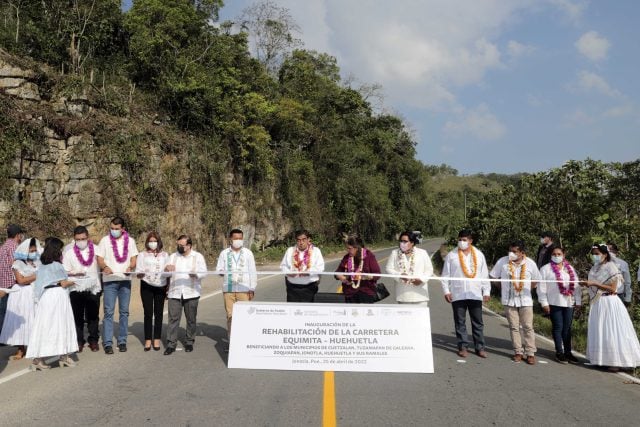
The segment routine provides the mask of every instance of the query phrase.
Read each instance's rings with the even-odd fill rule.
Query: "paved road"
[[[133,306],[128,351],[109,356],[83,351],[77,368],[54,368],[47,372],[21,374],[28,362],[0,362],[1,426],[37,425],[222,426],[317,426],[322,423],[324,373],[226,369],[226,336],[224,311],[217,281],[207,287],[209,294],[200,302],[198,336],[193,353],[178,351],[171,356],[142,351],[142,318],[138,307]],[[485,330],[489,346],[489,359],[481,359],[471,354],[463,364],[456,355],[451,310],[444,300],[438,282],[431,284],[431,315],[434,349],[435,374],[335,373],[335,396],[337,403],[337,423],[344,426],[435,425],[462,423],[473,425],[521,425],[542,424],[573,425],[637,425],[639,415],[640,386],[627,384],[622,376],[599,371],[585,366],[560,365],[552,361],[552,345],[542,340],[538,341],[540,363],[535,366],[512,363],[507,325],[499,316],[485,315]],[[282,277],[262,277],[255,297],[265,301],[284,301]],[[335,289],[335,283],[326,278],[320,287],[325,290]],[[430,241],[422,246],[432,252],[440,242]],[[0,356],[4,361],[10,350],[2,348]],[[386,258],[388,250],[378,252],[378,259]]]

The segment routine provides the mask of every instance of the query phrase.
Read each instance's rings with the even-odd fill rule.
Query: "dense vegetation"
[[[337,61],[328,54],[293,48],[299,44],[287,31],[291,26],[277,25],[270,18],[261,25],[255,19],[238,31],[230,22],[214,26],[222,3],[218,0],[135,0],[131,9],[123,14],[118,0],[28,1],[2,2],[1,44],[12,53],[42,61],[63,74],[56,83],[87,94],[92,103],[114,115],[135,117],[145,106],[162,110],[170,122],[189,137],[163,144],[165,152],[188,153],[188,171],[205,208],[203,219],[212,232],[227,227],[229,221],[219,197],[225,185],[225,174],[231,173],[235,184],[243,186],[258,200],[274,192],[294,227],[304,226],[331,241],[347,231],[359,231],[369,241],[387,238],[403,228],[421,229],[425,234],[440,234],[452,225],[441,215],[451,208],[436,205],[437,196],[430,183],[434,171],[415,159],[415,143],[401,119],[392,115],[374,113],[365,93],[341,81]],[[125,147],[135,154],[145,142],[144,135],[118,134],[118,129],[109,129],[113,134],[101,139],[101,146]],[[265,36],[263,63],[249,54],[248,36]],[[154,204],[156,197],[136,197]],[[134,186],[133,191],[148,191]]]
[[[267,2],[254,6],[241,17],[241,26],[217,22],[222,0],[135,0],[131,9],[122,13],[120,0],[13,0],[0,3],[0,45],[18,56],[44,62],[61,73],[44,77],[42,85],[58,92],[85,92],[93,104],[112,115],[132,117],[163,110],[163,121],[174,127],[160,143],[164,154],[186,154],[189,177],[202,199],[203,221],[213,231],[226,228],[231,220],[220,196],[228,184],[228,175],[258,200],[274,194],[294,226],[305,226],[330,241],[349,231],[360,231],[369,242],[391,237],[402,228],[420,229],[426,235],[452,236],[465,224],[478,231],[481,245],[491,262],[504,253],[507,242],[518,236],[534,245],[541,229],[556,231],[573,256],[584,255],[591,240],[615,239],[632,262],[638,257],[639,163],[605,164],[596,161],[570,162],[560,168],[538,174],[509,176],[493,174],[465,177],[447,165],[428,166],[415,159],[415,141],[399,117],[375,112],[369,101],[371,93],[341,81],[337,62],[328,54],[300,49],[287,13]],[[102,125],[92,128],[99,148],[127,166],[137,198],[161,214],[169,188],[144,186],[140,156],[148,145],[149,133],[144,130],[119,134],[117,126]],[[0,118],[4,138],[0,155],[6,161],[30,139],[38,138],[33,127]],[[0,165],[0,191],[7,192],[8,160]],[[175,168],[163,171],[171,181],[178,173]],[[252,39],[258,54],[251,56],[248,39]]]

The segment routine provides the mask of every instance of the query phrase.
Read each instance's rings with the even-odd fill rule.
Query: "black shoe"
[[[193,345],[185,345],[184,347],[184,351],[187,352],[192,352],[193,350]]]
[[[576,357],[571,354],[565,354],[564,357],[569,363],[577,364],[581,363],[580,362]]]
[[[120,352],[126,352],[127,350],[127,345],[124,343],[120,344],[118,346]]]
[[[175,353],[175,348],[168,347],[164,352],[164,355],[171,355],[174,351]]]
[[[158,351],[162,348],[160,346],[156,347],[157,346],[153,346],[154,351]]]
[[[555,360],[560,363],[563,364],[567,364],[569,363],[567,359],[564,354],[560,353],[557,353],[555,357]]]
[[[147,352],[151,350],[151,347],[144,347],[144,351]]]
[[[110,354],[114,354],[114,352],[112,346],[106,346],[104,349],[105,354],[112,355]]]

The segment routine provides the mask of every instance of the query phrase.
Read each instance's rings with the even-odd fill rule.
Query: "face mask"
[[[555,264],[559,264],[562,263],[563,259],[563,256],[552,256],[551,259]]]
[[[592,254],[591,257],[593,264],[596,265],[600,263],[601,261],[601,256],[599,255]]]
[[[510,251],[508,254],[508,259],[511,261],[516,261],[518,259],[518,255],[515,253]]]
[[[239,249],[243,247],[243,240],[233,240],[232,243],[232,247],[235,249]]]
[[[462,250],[464,250],[468,249],[469,245],[469,242],[467,241],[458,241],[458,248]]]
[[[30,252],[28,255],[28,260],[35,261],[38,257],[38,253],[36,252]]]
[[[545,239],[543,238],[541,238],[540,241],[541,244],[545,244]]]
[[[156,250],[158,246],[158,242],[156,241],[152,241],[148,242],[148,248],[151,250]]]
[[[122,234],[122,230],[112,230],[114,229],[110,230],[110,233],[113,238],[118,239]]]
[[[86,240],[76,240],[75,243],[76,247],[81,250],[83,250],[88,247],[88,241]]]
[[[182,255],[183,254],[184,254],[186,249],[182,246],[178,245],[180,246],[177,246],[177,252]]]
[[[399,245],[402,252],[407,252],[410,248],[410,243],[408,242],[400,242],[400,245]]]
[[[612,252],[610,252],[611,259],[612,258],[617,258],[616,254],[615,254]]]

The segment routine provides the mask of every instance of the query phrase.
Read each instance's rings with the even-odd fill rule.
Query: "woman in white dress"
[[[41,257],[42,265],[37,269],[33,292],[37,303],[35,318],[26,355],[27,358],[33,358],[32,370],[41,370],[50,368],[42,359],[49,356],[60,356],[60,365],[72,367],[76,364],[68,355],[78,351],[78,347],[75,322],[67,288],[75,283],[68,279],[66,271],[61,263],[63,243],[59,238],[49,238]]]
[[[36,279],[35,273],[37,268],[40,264],[39,257],[42,251],[39,241],[35,237],[23,241],[16,249],[14,256],[15,261],[12,266],[15,277],[16,283],[12,288],[12,292],[7,303],[7,309],[3,327],[0,336],[0,343],[18,346],[17,352],[9,360],[21,360],[25,355],[35,314],[35,307],[31,283]]]
[[[593,265],[586,280],[582,284],[589,287],[590,301],[590,311],[588,323],[588,337],[586,355],[592,365],[608,366],[610,371],[616,372],[621,368],[629,368],[640,366],[640,344],[632,323],[627,311],[622,302],[617,296],[623,285],[620,273],[616,265],[611,259],[607,246],[603,244],[593,244],[591,251]]]

